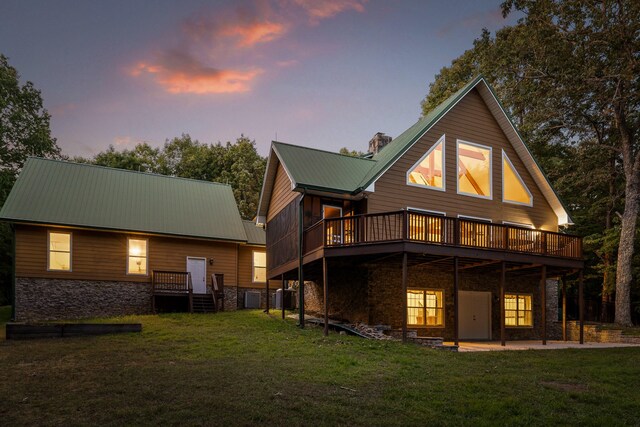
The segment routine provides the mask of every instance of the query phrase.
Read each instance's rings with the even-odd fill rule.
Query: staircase
[[[212,313],[215,311],[212,296],[211,294],[193,294],[193,313]]]

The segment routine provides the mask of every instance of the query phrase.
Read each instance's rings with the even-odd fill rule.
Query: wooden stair
[[[212,296],[211,294],[193,294],[193,313],[215,313],[215,308]]]

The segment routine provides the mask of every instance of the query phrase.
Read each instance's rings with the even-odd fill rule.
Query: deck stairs
[[[212,296],[211,294],[193,294],[193,313],[215,313],[215,308]]]

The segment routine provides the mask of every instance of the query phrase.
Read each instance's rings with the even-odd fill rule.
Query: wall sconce
[[[213,265],[214,264],[214,260],[213,258],[209,258],[209,265]]]

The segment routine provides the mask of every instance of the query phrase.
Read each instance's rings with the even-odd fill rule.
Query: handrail
[[[582,259],[582,238],[557,232],[533,229],[505,224],[497,224],[467,219],[449,217],[420,212],[403,210],[399,211],[366,214],[323,219],[304,229],[305,237],[304,254],[325,247],[339,247],[396,241],[408,241],[431,244],[515,252],[576,259]]]

